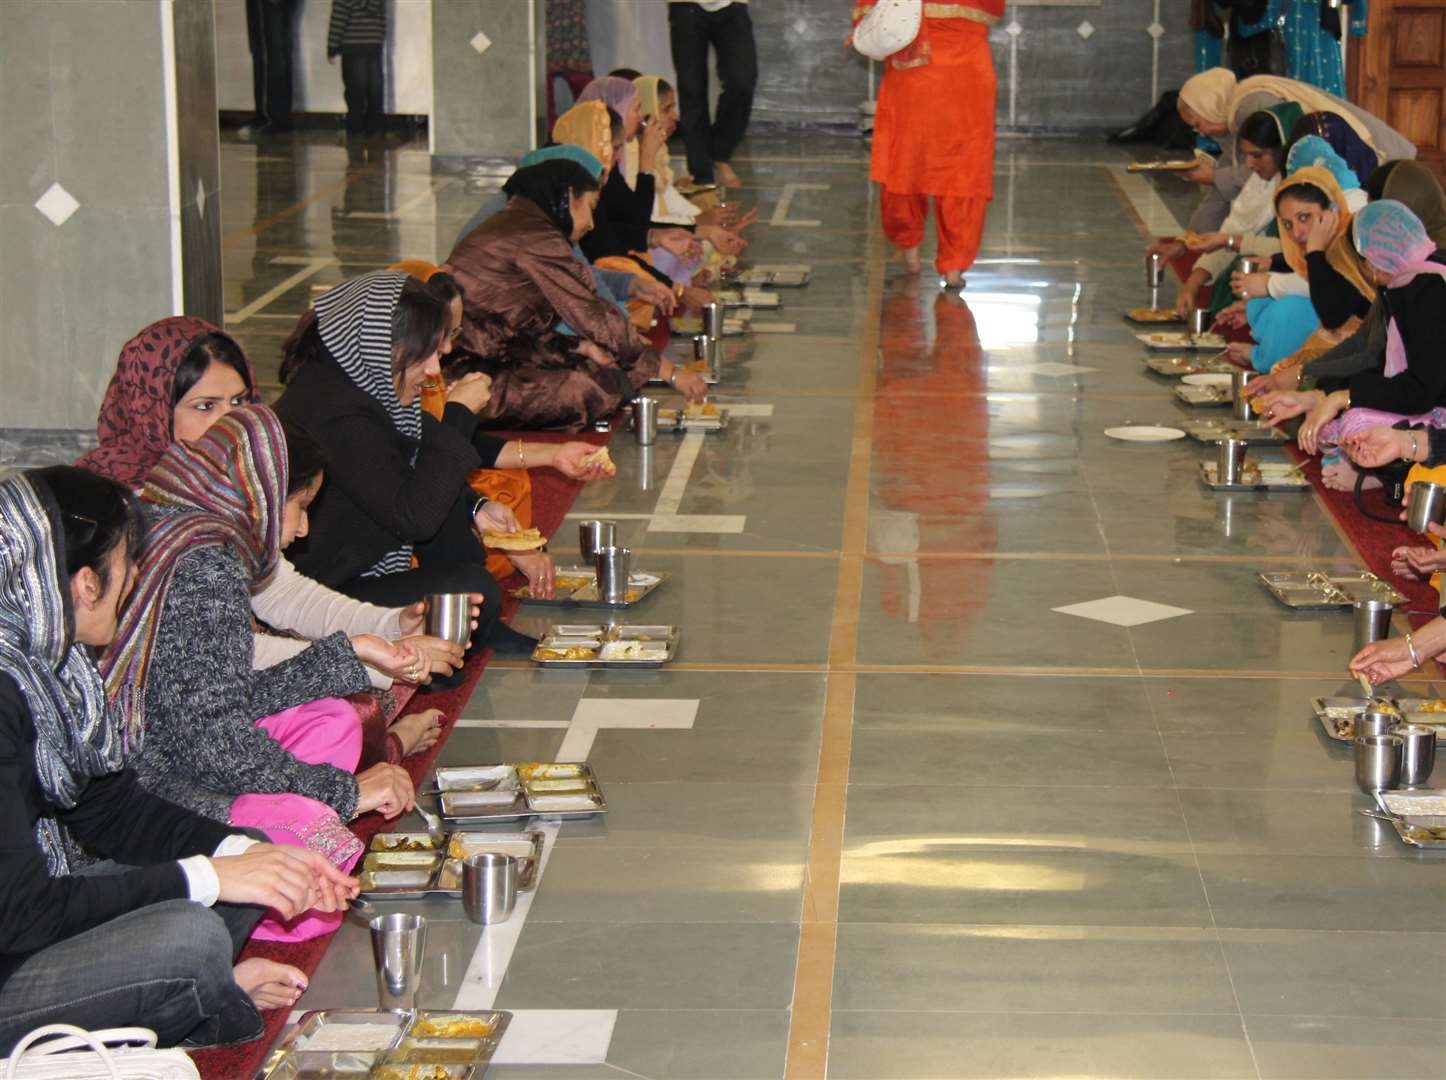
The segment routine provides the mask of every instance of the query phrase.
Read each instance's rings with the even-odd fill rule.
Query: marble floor
[[[1141,235],[1188,212],[1185,185],[1127,177],[1124,152],[1092,142],[1001,140],[984,251],[961,301],[889,261],[857,140],[755,139],[736,165],[763,220],[750,234],[752,262],[812,265],[814,278],[750,337],[729,340],[717,400],[740,412],[724,435],[663,436],[646,452],[624,434],[613,444],[620,474],[581,496],[578,516],[614,515],[643,565],[673,575],[640,614],[683,627],[680,663],[653,674],[548,674],[514,662],[489,667],[443,757],[452,764],[565,756],[593,763],[611,807],[605,819],[550,825],[544,874],[509,923],[482,931],[450,903],[419,905],[432,922],[424,1003],[513,1009],[519,1018],[489,1076],[502,1080],[749,1078],[1439,1078],[1446,1075],[1446,863],[1412,854],[1361,816],[1348,753],[1319,734],[1307,701],[1343,689],[1352,631],[1347,616],[1286,614],[1253,581],[1266,566],[1354,566],[1355,557],[1314,495],[1216,496],[1196,482],[1200,444],[1126,445],[1105,437],[1105,427],[1182,418],[1166,382],[1148,372],[1120,310],[1142,303]],[[424,148],[406,146],[364,157],[315,138],[223,147],[227,321],[269,379],[281,341],[318,288],[401,257],[443,258],[480,197],[475,181],[432,175]],[[366,930],[345,925],[300,1006],[369,1005],[375,1000]],[[520,626],[540,628],[548,614],[524,608]]]

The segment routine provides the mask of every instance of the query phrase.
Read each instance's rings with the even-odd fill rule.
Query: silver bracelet
[[[1422,661],[1414,646],[1412,634],[1409,632],[1405,634],[1405,641],[1407,645],[1409,655],[1413,665],[1413,669],[1419,669],[1422,665]]]
[[[1409,460],[1413,462],[1417,460],[1417,455],[1419,451],[1416,433],[1412,430],[1410,433],[1410,442],[1411,446]]]

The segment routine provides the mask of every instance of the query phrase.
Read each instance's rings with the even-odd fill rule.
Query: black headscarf
[[[582,166],[571,160],[552,160],[519,169],[504,184],[503,191],[510,198],[520,196],[536,204],[559,229],[570,244],[572,240],[573,221],[570,210],[570,194],[597,190],[597,183]]]

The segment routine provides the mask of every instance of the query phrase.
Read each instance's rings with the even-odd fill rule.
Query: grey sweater
[[[248,574],[237,555],[220,546],[206,546],[182,556],[164,604],[147,676],[145,732],[136,768],[142,785],[174,802],[218,821],[229,821],[233,799],[245,793],[293,793],[330,805],[345,822],[353,814],[358,798],[358,783],[352,773],[329,765],[301,762],[256,724],[261,719],[294,706],[367,689],[370,680],[344,632],[325,637],[295,657],[259,672],[252,669],[254,649]]]

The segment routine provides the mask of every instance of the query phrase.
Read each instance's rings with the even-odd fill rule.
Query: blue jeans
[[[173,900],[138,909],[33,954],[0,985],[0,1053],[8,1053],[24,1034],[42,1025],[64,1022],[92,1030],[135,1024],[156,1030],[160,1046],[206,1046],[248,1041],[262,1035],[263,1023],[258,1010],[233,979],[233,958],[263,913],[261,908],[218,905],[212,910],[188,900]]]

